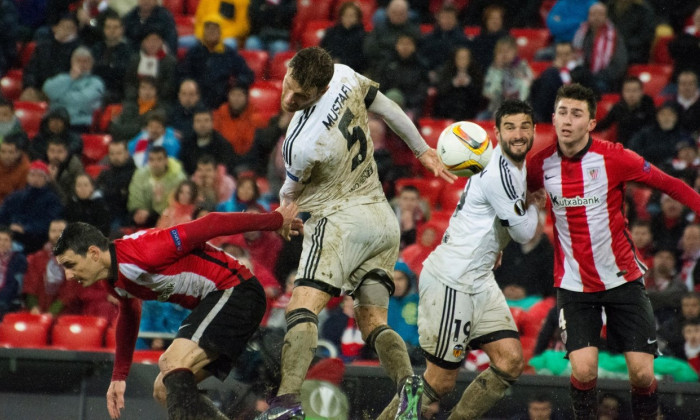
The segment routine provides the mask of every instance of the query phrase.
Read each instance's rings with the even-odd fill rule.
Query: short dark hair
[[[144,83],[148,84],[152,86],[158,91],[158,85],[157,80],[155,77],[148,75],[144,76],[140,76],[138,83],[139,86]]]
[[[168,157],[168,154],[166,149],[162,146],[152,146],[148,151],[148,155],[160,153]]]
[[[14,132],[4,137],[2,143],[9,144],[13,144],[17,149],[25,152],[29,143],[29,140],[27,136],[24,132]]]
[[[0,234],[4,233],[5,234],[6,234],[12,238],[12,231],[8,226],[4,225],[0,225]]]
[[[56,145],[60,145],[64,147],[69,151],[69,147],[67,141],[63,138],[56,135],[52,135],[48,137],[47,141],[47,145],[51,145],[52,144]]]
[[[630,75],[628,75],[624,77],[622,85],[623,86],[628,83],[636,83],[642,88],[643,88],[643,84],[641,80],[636,76]]]
[[[651,222],[646,220],[638,220],[640,219],[633,221],[630,225],[630,230],[635,227],[644,227],[650,230],[652,229]]]
[[[583,86],[577,83],[567,85],[563,85],[558,89],[555,101],[555,113],[558,102],[564,98],[585,101],[588,107],[590,119],[594,119],[596,114],[596,109],[597,105],[595,93],[589,88]]]
[[[500,131],[500,124],[503,117],[507,115],[524,114],[528,115],[534,124],[534,113],[533,108],[526,102],[521,100],[511,99],[506,100],[500,105],[495,114],[495,122],[496,126]]]
[[[311,47],[302,49],[296,53],[289,63],[289,67],[291,71],[290,75],[298,82],[301,88],[305,90],[313,88],[321,89],[325,89],[328,85],[333,76],[334,70],[333,60],[326,50],[319,47]]]
[[[400,189],[399,194],[403,193],[404,192],[413,192],[420,196],[420,190],[414,185],[405,185]]]
[[[337,15],[338,17],[338,21],[340,21],[343,15],[347,9],[352,9],[355,11],[358,18],[358,22],[361,22],[363,18],[363,13],[361,8],[353,1],[345,1],[340,7]]]
[[[551,404],[552,404],[552,398],[548,396],[549,395],[543,393],[539,393],[530,398],[529,402],[547,402]]]
[[[192,111],[192,115],[202,114],[204,113],[208,114],[212,117],[212,110],[204,105],[202,104],[197,104]]]
[[[0,107],[9,107],[13,112],[14,110],[14,103],[8,99],[2,96],[0,96]]]
[[[197,165],[204,164],[202,165],[210,164],[214,166],[215,167],[217,166],[217,162],[215,158],[212,155],[208,154],[203,154],[197,159],[196,163]]]
[[[167,114],[163,111],[159,109],[158,109],[151,111],[147,114],[146,118],[146,122],[147,124],[152,121],[154,121],[158,122],[164,126],[165,128],[167,121]]]
[[[107,251],[109,247],[109,240],[95,227],[89,224],[82,222],[77,222],[68,224],[54,247],[53,252],[55,256],[60,256],[69,250],[73,251],[76,255],[85,256],[90,246],[96,246],[103,251]]]

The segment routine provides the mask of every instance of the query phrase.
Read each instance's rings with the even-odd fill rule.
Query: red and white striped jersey
[[[610,289],[640,278],[646,269],[631,239],[623,210],[625,181],[633,181],[642,183],[663,191],[695,212],[700,214],[700,196],[683,182],[664,173],[633,152],[624,148],[619,144],[589,138],[589,144],[574,157],[568,158],[562,155],[555,144],[535,154],[528,163],[528,189],[534,191],[544,187],[550,199],[556,239],[555,244],[554,286],[573,291],[594,292]]]
[[[122,297],[134,297],[144,300],[153,300],[173,302],[192,310],[204,296],[213,291],[228,289],[252,277],[250,271],[231,256],[219,249],[206,243],[191,244],[180,225],[167,229],[153,229],[141,231],[114,241],[113,250],[116,263],[111,266],[118,271],[111,276],[115,293]]]

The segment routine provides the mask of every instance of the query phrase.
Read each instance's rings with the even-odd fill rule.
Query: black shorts
[[[217,353],[219,357],[204,368],[223,381],[229,374],[233,364],[245,349],[248,341],[258,328],[266,310],[266,299],[264,290],[256,278],[251,278],[230,289],[213,292],[206,295],[183,322],[177,334],[177,338],[185,338],[196,342],[203,349]]]
[[[654,316],[650,301],[640,280],[627,283],[609,290],[591,293],[575,292],[559,288],[557,292],[557,306],[559,314],[559,326],[562,331],[562,340],[566,347],[567,353],[589,346],[599,347],[601,343],[602,313],[603,308],[606,316],[607,348],[615,352],[641,352],[657,355],[658,351]]]

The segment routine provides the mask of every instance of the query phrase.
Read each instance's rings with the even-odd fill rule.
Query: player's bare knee
[[[449,376],[445,376],[441,375],[431,380],[430,386],[435,392],[439,396],[443,396],[453,390],[456,384],[456,378]]]
[[[163,376],[159,375],[156,380],[154,384],[153,398],[160,404],[165,405],[166,403],[167,392],[165,387],[162,381],[162,377]]]
[[[524,361],[521,355],[513,355],[512,357],[499,361],[499,363],[493,363],[500,371],[513,378],[517,378],[521,375],[524,368]]]
[[[654,379],[654,375],[653,370],[649,369],[634,370],[630,369],[629,372],[630,384],[637,388],[645,388],[649,387],[652,383]]]
[[[578,381],[586,383],[595,380],[597,377],[598,370],[597,365],[592,366],[578,366],[575,370],[572,366],[572,374]]]

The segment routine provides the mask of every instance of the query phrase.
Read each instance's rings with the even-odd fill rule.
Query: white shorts
[[[423,270],[419,282],[419,291],[420,295],[418,317],[419,342],[427,360],[446,369],[454,369],[459,368],[468,348],[477,349],[484,344],[506,338],[519,338],[518,331],[506,301],[495,280],[490,281],[482,291],[474,294],[463,293],[447,286]]]
[[[320,218],[313,217],[305,223],[304,232],[303,248],[298,270],[296,284],[309,285],[326,291],[332,295],[338,295],[342,292],[351,293],[358,287],[368,272],[373,271],[384,274],[393,283],[393,269],[398,257],[400,237],[398,221],[387,201],[383,202],[355,206],[333,213],[326,217]]]

